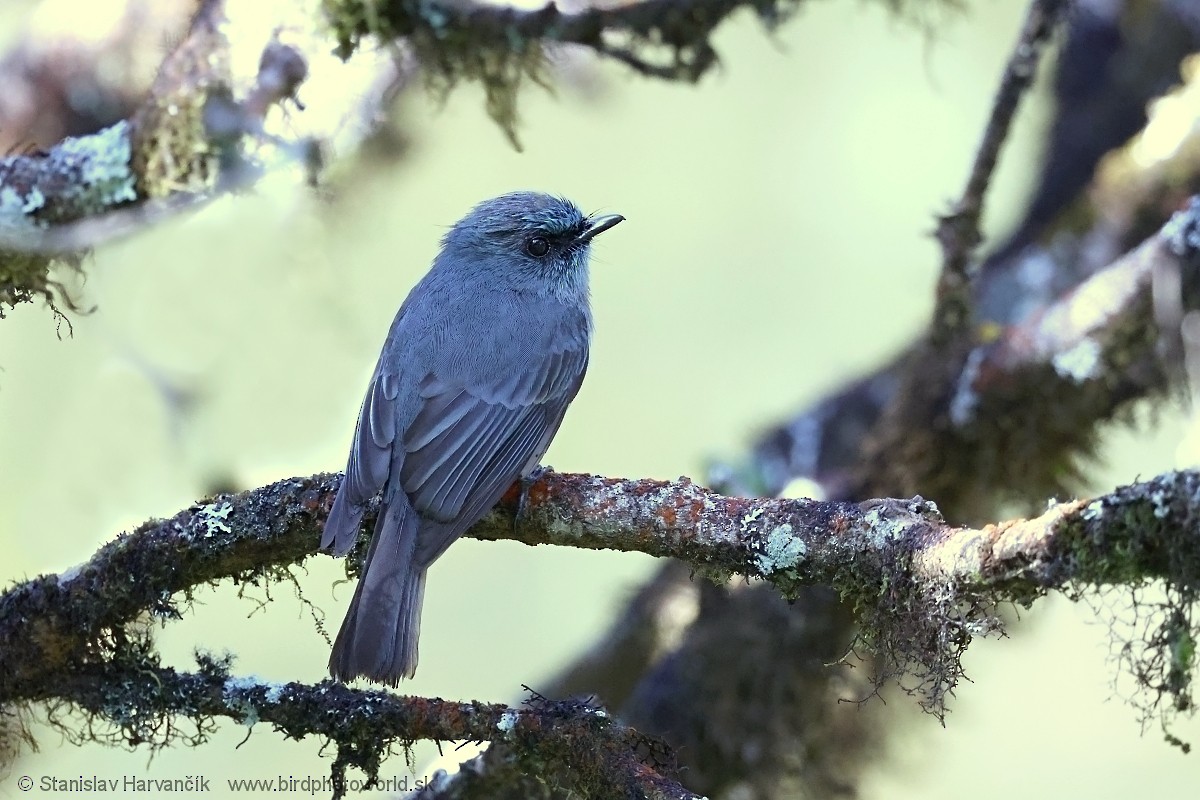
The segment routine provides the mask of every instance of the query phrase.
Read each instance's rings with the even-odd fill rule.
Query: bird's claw
[[[532,486],[546,474],[553,472],[552,466],[539,465],[525,475],[519,478],[521,488],[516,513],[513,520],[513,527],[514,533],[525,516],[529,501],[529,492]]]

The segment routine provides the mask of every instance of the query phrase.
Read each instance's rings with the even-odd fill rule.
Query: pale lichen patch
[[[807,555],[807,544],[795,535],[790,524],[786,523],[773,529],[767,536],[765,550],[755,556],[756,564],[763,575],[769,575],[776,572],[795,568]]]
[[[508,709],[502,715],[496,726],[500,731],[507,732],[513,729],[516,725],[519,719],[519,712],[513,709]]]
[[[747,534],[751,532],[751,527],[759,518],[763,513],[762,507],[756,507],[740,521],[740,530],[742,534]]]
[[[1094,500],[1081,511],[1081,518],[1087,521],[1095,521],[1101,519],[1104,513],[1104,506],[1102,500]]]
[[[1051,363],[1056,373],[1061,377],[1077,383],[1082,383],[1099,375],[1103,369],[1102,348],[1098,342],[1092,339],[1084,339],[1075,345],[1053,356]]]
[[[1172,492],[1167,488],[1174,486],[1176,473],[1173,471],[1160,476],[1159,486],[1149,493],[1149,498],[1152,504],[1154,517],[1159,520],[1167,517],[1171,514],[1170,503]]]
[[[223,688],[222,697],[226,705],[238,712],[239,716],[239,722],[247,726],[252,726],[259,721],[259,711],[246,697],[247,693],[261,686],[260,682],[252,676],[226,677]]]
[[[232,503],[226,501],[219,506],[211,504],[201,507],[197,513],[205,529],[204,537],[208,538],[221,533],[228,533],[232,531],[226,521],[233,509]]]
[[[863,516],[864,534],[872,539],[870,546],[874,548],[881,548],[903,538],[907,533],[910,519],[889,514],[882,506],[868,510]]]

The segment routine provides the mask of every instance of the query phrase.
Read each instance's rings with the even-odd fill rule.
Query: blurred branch
[[[1148,110],[1181,81],[1181,65],[1195,84],[1195,68],[1187,69],[1186,57],[1200,48],[1200,19],[1191,0],[1155,0],[1149,3],[1113,3],[1106,0],[1075,0],[1068,16],[1066,33],[1052,78],[1054,110],[1041,157],[1036,183],[1013,230],[987,258],[981,268],[985,281],[1021,270],[1024,259],[1052,239],[1084,230],[1088,224],[1121,229],[1112,249],[1088,245],[1084,253],[1099,253],[1099,262],[1090,257],[1059,259],[1060,267],[1048,282],[1053,287],[1069,286],[1091,271],[1151,233],[1177,206],[1182,196],[1168,189],[1181,189],[1183,198],[1200,188],[1186,188],[1186,176],[1197,172],[1179,163],[1180,147],[1170,159],[1174,187],[1158,187],[1155,206],[1131,192],[1112,192],[1112,183],[1144,182],[1163,171],[1143,158],[1134,158],[1125,145],[1148,124]],[[982,286],[985,304],[982,310],[984,318],[1015,322],[1024,304],[1004,303],[1004,295]],[[1168,97],[1153,115],[1160,118],[1170,106],[1181,130],[1189,128],[1177,100]],[[1124,216],[1145,214],[1140,225],[1129,224]],[[1155,150],[1162,154],[1162,124]]]
[[[949,519],[982,521],[1013,505],[1028,508],[1077,491],[1104,422],[1125,419],[1136,403],[1184,386],[1177,341],[1196,307],[1194,257],[1176,257],[1154,232],[1200,188],[1200,148],[1195,134],[1153,165],[1124,155],[1120,175],[1100,175],[1095,189],[1059,218],[1053,241],[970,280],[970,324],[936,343],[938,313],[925,333],[888,363],[765,431],[742,463],[714,465],[708,478],[726,493],[775,494],[785,490],[837,499],[920,494],[935,498]],[[830,757],[830,752],[880,734],[880,726],[853,716],[849,724],[837,716],[831,698],[847,696],[838,685],[851,670],[814,670],[784,683],[757,665],[794,664],[821,647],[803,634],[805,626],[821,630],[836,644],[856,636],[853,618],[817,594],[784,608],[767,589],[752,587],[709,602],[697,621],[643,678],[625,719],[676,744],[697,789],[712,793],[752,786],[764,797],[789,797],[781,787],[817,773],[828,777],[811,795],[854,797],[863,759]],[[1076,0],[1064,20],[1070,31],[1058,68],[1059,108],[1033,215],[1044,212],[1042,197],[1062,194],[1063,174],[1092,167],[1131,118],[1145,120],[1144,102],[1178,81],[1180,60],[1198,40],[1194,3],[1171,1],[1124,4]],[[1170,591],[1164,603],[1137,601],[1129,616],[1154,635],[1135,632],[1120,652],[1142,690],[1134,702],[1143,722],[1155,719],[1166,729],[1186,704],[1175,690],[1191,675],[1188,662],[1172,663],[1172,652],[1189,653],[1191,598]],[[730,715],[731,698],[722,685],[765,686],[763,693],[789,700],[762,705],[755,717]],[[784,732],[799,745],[788,753],[739,747],[765,728]],[[1180,102],[1175,109],[1177,128],[1190,130],[1196,104]],[[745,632],[758,629],[799,632],[744,642]],[[795,718],[823,705],[831,710],[797,725]],[[1092,21],[1113,13],[1123,18],[1117,29]],[[1149,236],[1153,241],[1140,254],[1121,257]],[[1103,279],[1085,284],[1087,276],[1116,263]],[[875,670],[888,674],[886,660],[875,660]],[[1088,183],[1076,180],[1071,195]],[[737,660],[730,649],[750,654]]]
[[[161,66],[148,95],[131,116],[92,135],[65,139],[46,152],[0,159],[0,311],[35,298],[72,303],[60,282],[49,276],[52,266],[77,264],[81,250],[132,231],[257,177],[257,166],[241,146],[247,141],[280,143],[263,134],[261,122],[270,107],[292,97],[307,74],[309,55],[276,41],[265,43],[255,88],[235,98],[222,0],[202,0],[186,35]],[[461,79],[479,80],[485,88],[488,109],[515,144],[515,98],[523,77],[546,83],[543,43],[575,44],[620,61],[647,75],[694,82],[718,61],[709,39],[716,26],[737,9],[748,6],[770,27],[787,17],[798,0],[657,0],[564,13],[553,3],[534,11],[465,2],[322,0],[323,17],[343,59],[355,52],[365,36],[388,41],[404,37],[435,89],[446,93]],[[293,151],[292,161],[319,162],[316,144],[309,142]],[[316,16],[316,1],[303,12]]]
[[[1025,21],[1005,68],[983,136],[962,195],[949,212],[939,217],[936,236],[943,249],[943,266],[937,289],[938,305],[933,323],[932,336],[940,342],[952,337],[968,324],[970,317],[969,305],[973,255],[982,238],[979,228],[985,196],[1000,153],[1022,98],[1036,76],[1039,61],[1047,43],[1070,4],[1067,0],[1031,0]]]
[[[65,139],[45,152],[7,156],[0,160],[0,311],[40,296],[52,304],[61,286],[49,276],[52,265],[77,262],[80,250],[146,225],[150,221],[213,197],[215,193],[244,183],[255,168],[241,150],[246,136],[260,137],[262,117],[271,106],[292,97],[307,73],[305,58],[294,48],[274,41],[265,44],[253,89],[242,99],[234,99],[228,64],[228,43],[221,28],[223,2],[207,0],[196,14],[186,36],[163,63],[148,95],[131,117],[90,135]]]
[[[732,490],[776,493],[796,475],[811,476],[824,491],[843,497],[922,493],[935,498],[952,518],[977,518],[999,500],[1035,498],[1069,493],[1078,454],[1091,452],[1098,424],[1117,415],[1133,401],[1163,394],[1181,374],[1175,353],[1163,345],[1174,337],[1161,309],[1170,307],[1173,320],[1200,306],[1196,229],[1200,222],[1200,205],[1194,199],[1155,235],[1039,312],[1027,314],[1019,323],[994,330],[981,345],[963,342],[949,354],[921,340],[887,368],[762,436],[749,465],[720,473]],[[1167,291],[1163,276],[1174,276],[1175,292]]]
[[[668,652],[695,620],[700,610],[700,584],[693,581],[691,569],[682,562],[667,559],[656,574],[628,601],[623,612],[591,650],[578,656],[565,672],[552,680],[550,692],[556,695],[570,696],[591,694],[602,690],[604,704],[617,709],[626,702],[643,676],[661,656]]]
[[[479,80],[486,93],[487,111],[518,148],[515,131],[517,94],[524,79],[547,85],[545,50],[553,45],[580,46],[625,65],[645,76],[694,83],[719,62],[710,38],[719,24],[743,8],[751,10],[769,30],[790,17],[803,0],[646,0],[586,7],[578,11],[561,11],[554,1],[532,10],[471,0],[324,0],[323,5],[341,57],[349,59],[369,36],[385,42],[402,38],[413,48],[430,84],[443,95],[461,80]],[[890,11],[902,13],[904,5],[887,2]]]
[[[540,58],[539,41],[580,45],[617,60],[648,76],[695,82],[717,62],[717,55],[709,40],[712,31],[736,10],[749,7],[769,26],[785,19],[796,0],[646,0],[608,7],[588,7],[576,12],[562,12],[553,1],[533,10],[472,2],[445,2],[441,0],[394,0],[381,4],[363,0],[325,0],[325,9],[343,59],[357,51],[363,38],[373,36],[386,40],[401,37],[436,45],[443,55],[432,64],[440,70],[456,70],[464,67],[450,63],[463,55],[462,48],[477,50],[477,65],[484,77],[499,76],[501,64],[517,65],[521,56]],[[659,62],[647,56],[653,50],[667,50],[670,56]],[[614,35],[626,38],[620,45],[611,40]],[[486,58],[496,58],[496,65],[484,65]]]
[[[640,797],[649,800],[700,800],[662,772],[673,769],[666,745],[618,723],[601,708],[575,701],[551,701],[533,693],[521,709],[494,704],[405,697],[386,692],[354,689],[334,682],[273,684],[229,675],[229,661],[199,656],[200,671],[187,674],[159,665],[153,654],[143,653],[141,660],[97,664],[64,677],[53,694],[115,728],[126,743],[160,746],[184,740],[193,747],[203,743],[215,718],[230,719],[249,728],[264,722],[289,739],[299,740],[314,736],[336,745],[338,753],[331,767],[330,791],[335,800],[347,794],[346,768],[363,769],[370,781],[376,781],[381,763],[396,745],[407,746],[418,740],[490,742],[503,747],[508,757],[507,773],[523,771],[560,780],[559,786],[585,797]],[[497,771],[476,778],[494,791],[508,785],[509,774]],[[184,735],[174,718],[191,720],[199,733]]]
[[[0,152],[10,153],[36,146],[48,146],[68,136],[81,136],[109,126],[131,115],[145,94],[164,55],[164,41],[178,41],[199,4],[197,0],[164,3],[153,0],[90,0],[86,25],[82,25],[75,0],[41,0],[31,8],[26,19],[11,36],[12,46],[0,59]]]

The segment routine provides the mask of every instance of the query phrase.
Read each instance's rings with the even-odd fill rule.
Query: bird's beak
[[[596,217],[589,218],[588,222],[588,226],[579,237],[579,241],[586,242],[590,241],[593,237],[613,227],[626,219],[618,213]]]

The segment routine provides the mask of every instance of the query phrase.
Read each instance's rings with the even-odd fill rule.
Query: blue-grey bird
[[[321,547],[344,556],[356,541],[366,503],[382,490],[382,502],[360,580],[331,652],[330,675],[344,682],[360,676],[395,686],[401,678],[413,676],[417,663],[420,616],[427,568],[463,533],[486,514],[514,482],[537,466],[581,385],[587,367],[592,324],[588,290],[588,261],[591,238],[624,220],[620,215],[586,216],[569,201],[540,193],[516,192],[481,203],[447,232],[431,269],[412,290],[395,317],[363,401],[344,477],[324,529]]]

